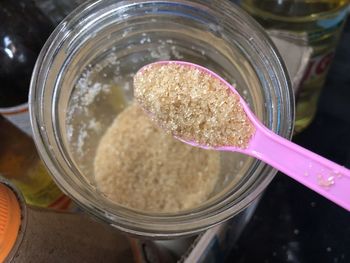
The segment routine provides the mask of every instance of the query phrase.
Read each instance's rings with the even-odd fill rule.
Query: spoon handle
[[[333,162],[275,134],[267,129],[263,128],[257,130],[248,148],[249,154],[261,160],[301,183],[337,204],[350,211],[350,170]]]

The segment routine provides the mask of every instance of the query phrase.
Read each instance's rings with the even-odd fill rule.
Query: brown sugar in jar
[[[133,103],[117,116],[102,138],[97,149],[94,165],[95,180],[99,191],[115,202],[126,207],[151,212],[175,212],[196,207],[208,199],[213,191],[219,177],[220,169],[220,156],[218,152],[201,149],[189,146],[177,140],[157,127],[137,104]]]

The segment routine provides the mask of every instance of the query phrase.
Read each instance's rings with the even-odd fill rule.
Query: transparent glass
[[[113,119],[133,99],[132,76],[141,66],[157,60],[172,59],[191,61],[209,68],[236,85],[237,89],[248,101],[252,109],[265,125],[275,132],[287,138],[291,136],[294,114],[293,95],[286,71],[275,48],[261,27],[240,9],[231,3],[224,1],[126,1],[103,0],[80,6],[61,23],[48,40],[39,57],[33,75],[30,93],[30,112],[35,141],[43,160],[60,188],[85,210],[115,227],[132,234],[156,238],[166,238],[195,234],[232,217],[242,211],[259,196],[272,179],[276,171],[259,161],[239,154],[231,153],[221,154],[221,172],[220,179],[210,199],[198,207],[177,213],[152,213],[130,209],[121,206],[104,197],[95,186],[92,164],[96,148],[100,138]]]

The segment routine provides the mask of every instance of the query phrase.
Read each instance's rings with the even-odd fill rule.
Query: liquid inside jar
[[[234,188],[252,164],[252,159],[237,153],[221,153],[195,148],[178,141],[153,125],[147,116],[134,104],[133,89],[133,77],[141,67],[152,62],[162,60],[185,60],[200,64],[215,71],[225,77],[231,83],[243,81],[234,79],[234,70],[227,71],[225,59],[202,45],[186,44],[186,39],[180,41],[174,36],[163,37],[142,33],[137,44],[143,47],[137,51],[129,49],[130,53],[112,46],[103,54],[88,64],[78,79],[72,92],[67,112],[66,126],[68,140],[73,157],[82,173],[101,195],[121,206],[146,212],[176,213],[198,207],[222,194],[224,189]],[[251,101],[249,92],[238,89],[247,101]]]

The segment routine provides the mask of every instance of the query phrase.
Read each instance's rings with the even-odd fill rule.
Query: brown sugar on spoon
[[[255,129],[245,112],[240,102],[239,96],[226,87],[221,81],[206,74],[190,66],[181,66],[174,63],[166,64],[154,64],[144,68],[135,75],[134,80],[134,92],[137,100],[145,110],[149,112],[152,119],[157,123],[166,131],[170,133],[174,136],[189,141],[193,141],[201,145],[205,145],[210,147],[231,146],[242,148],[246,148],[255,131]]]

